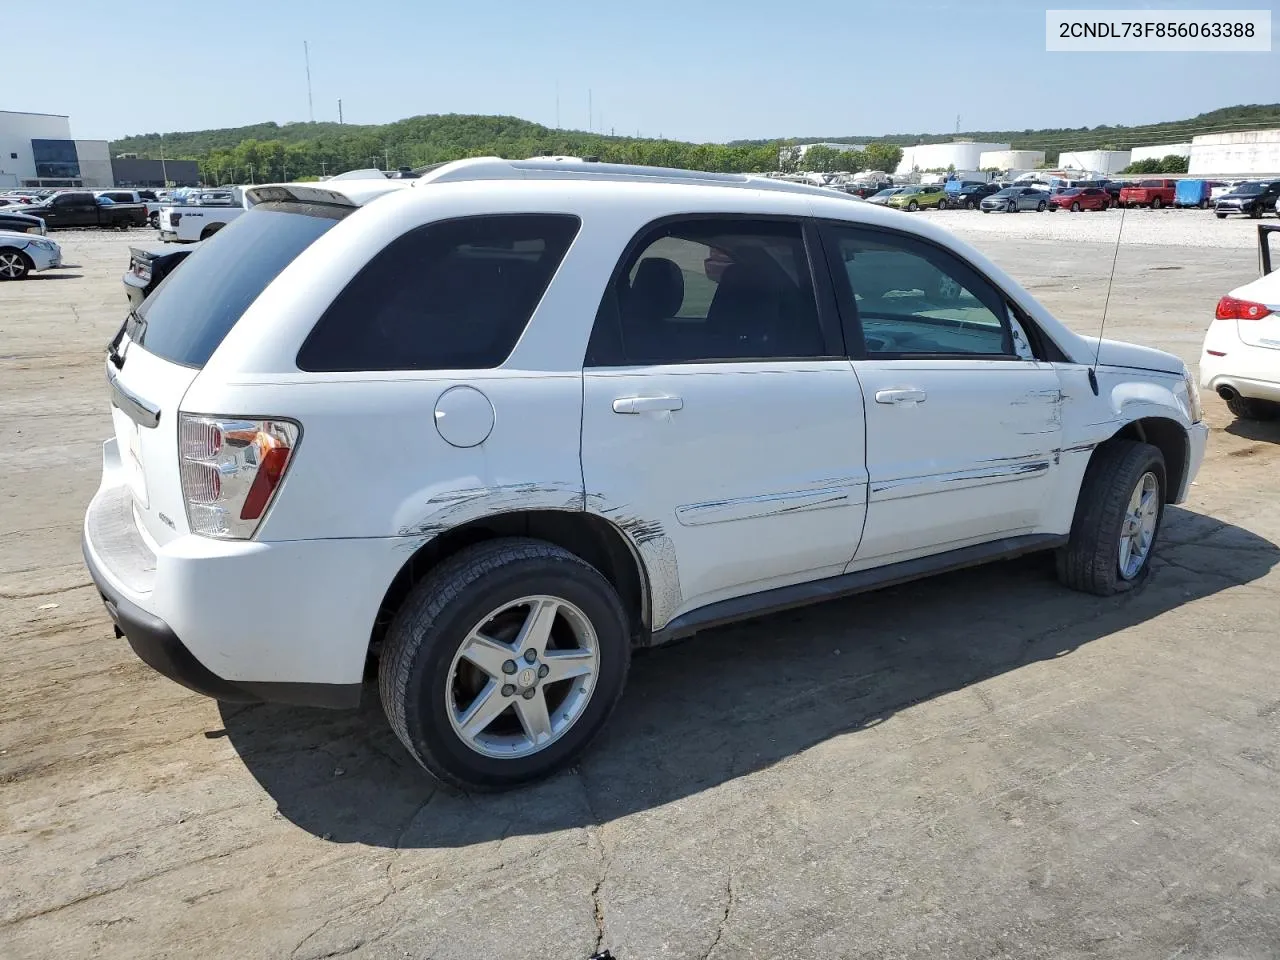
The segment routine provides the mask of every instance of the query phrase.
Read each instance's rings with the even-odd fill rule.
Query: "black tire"
[[[1255,203],[1250,212],[1250,217],[1254,219],[1261,219],[1263,212],[1261,205]]]
[[[984,214],[988,214],[992,211],[986,208],[982,208],[982,213]]]
[[[1227,216],[1227,214],[1223,212],[1215,212],[1215,216],[1219,219],[1225,219]]]
[[[149,223],[150,227],[154,229],[158,229],[159,225],[159,213],[155,213],[150,215],[149,219]]]
[[[1207,209],[1209,205],[1208,200],[1202,199],[1198,205],[1200,209]]]
[[[1080,212],[1081,208],[1079,202],[1075,202],[1073,201],[1070,207],[1071,213]]]
[[[1167,486],[1164,457],[1157,447],[1137,441],[1113,439],[1098,447],[1089,464],[1081,487],[1068,543],[1057,551],[1056,562],[1058,579],[1071,589],[1103,596],[1109,596],[1128,591],[1144,582],[1149,573],[1151,556],[1155,553],[1163,517]],[[1128,504],[1139,481],[1150,471],[1157,479],[1159,504],[1150,550],[1135,575],[1128,579],[1121,575],[1118,554],[1122,526]]]
[[[1226,401],[1228,408],[1233,415],[1240,419],[1265,421],[1276,419],[1280,412],[1280,405],[1269,401],[1239,396]]]
[[[914,212],[919,209],[919,205],[916,200],[911,200],[907,205],[906,209],[910,212]]]
[[[498,790],[546,777],[577,759],[604,725],[622,694],[630,662],[630,636],[626,614],[612,586],[597,570],[570,552],[544,541],[524,538],[504,538],[474,545],[449,558],[414,587],[394,617],[386,635],[379,668],[379,690],[390,725],[412,756],[437,779],[464,789],[485,791]],[[600,658],[595,687],[582,715],[565,733],[538,752],[520,758],[500,759],[483,755],[466,745],[450,724],[445,692],[453,659],[463,638],[486,614],[516,599],[537,594],[559,597],[578,606],[595,630]]]
[[[18,249],[0,247],[0,282],[21,280],[26,279],[33,268],[34,264],[26,253]]]
[[[1152,199],[1151,206],[1152,209],[1160,209],[1163,204],[1161,197],[1157,197]]]
[[[976,205],[973,200],[968,200],[965,204],[965,208],[969,210],[975,209]]]
[[[1036,208],[1037,212],[1044,212],[1047,207],[1047,202],[1042,200],[1038,204]]]

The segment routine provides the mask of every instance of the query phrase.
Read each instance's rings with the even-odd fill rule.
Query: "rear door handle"
[[[638,396],[617,398],[613,402],[613,412],[620,414],[638,414],[646,412],[680,411],[683,407],[683,398],[675,396],[663,395],[659,396]]]
[[[924,402],[927,398],[926,391],[910,388],[878,390],[875,395],[875,402],[883,404],[893,404],[916,403]]]

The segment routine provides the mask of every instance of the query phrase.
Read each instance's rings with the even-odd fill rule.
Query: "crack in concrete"
[[[734,875],[731,865],[727,873],[724,908],[713,940],[701,960],[709,960],[720,945],[723,935],[728,925],[736,903],[736,894],[734,886]]]
[[[604,904],[601,894],[602,888],[608,876],[609,868],[609,859],[604,846],[602,834],[603,826],[592,802],[585,775],[580,766],[574,770],[582,787],[584,800],[590,822],[585,828],[587,847],[596,846],[600,869],[600,874],[591,891],[592,914],[596,932],[593,955],[601,953],[604,945],[606,924]]]

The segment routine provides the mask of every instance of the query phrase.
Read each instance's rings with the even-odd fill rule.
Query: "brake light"
[[[1260,303],[1224,296],[1219,300],[1215,313],[1216,320],[1257,320],[1270,315],[1273,311],[1265,305]]]
[[[198,416],[183,414],[180,419],[179,451],[181,480],[190,528],[194,533],[224,539],[246,539],[252,536],[281,484],[297,444],[300,428],[295,422],[277,419],[259,420]]]

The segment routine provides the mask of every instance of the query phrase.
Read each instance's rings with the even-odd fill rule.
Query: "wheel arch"
[[[26,253],[24,249],[6,244],[0,244],[0,252],[12,252],[17,254],[24,262],[29,273],[35,270],[35,264],[30,255]]]
[[[633,643],[649,631],[649,588],[644,565],[634,545],[616,525],[603,517],[579,510],[533,509],[492,514],[475,518],[448,529],[429,539],[406,560],[388,586],[380,603],[370,635],[370,653],[378,650],[388,625],[414,585],[447,558],[466,548],[488,540],[514,536],[528,537],[552,543],[574,554],[598,570],[615,588],[629,619]]]
[[[1190,440],[1186,428],[1175,419],[1157,416],[1147,416],[1128,422],[1109,439],[1129,439],[1151,444],[1161,451],[1165,462],[1166,476],[1165,503],[1178,503],[1182,493],[1190,457]]]

